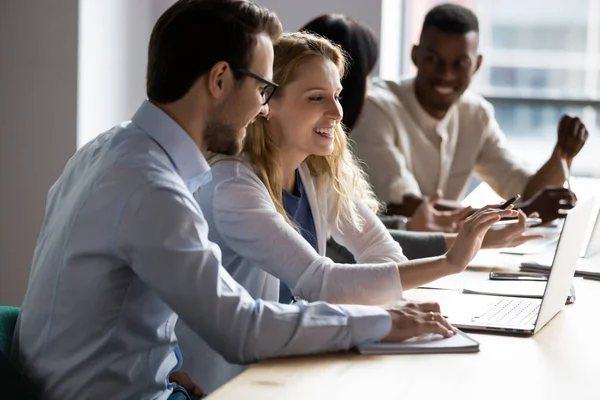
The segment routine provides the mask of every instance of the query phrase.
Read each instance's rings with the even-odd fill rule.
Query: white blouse
[[[402,293],[398,263],[407,260],[398,244],[390,235],[377,216],[361,201],[357,201],[357,209],[366,222],[361,233],[343,220],[338,230],[335,226],[335,192],[331,185],[324,185],[327,189],[317,193],[315,181],[304,163],[300,168],[300,174],[311,208],[318,240],[318,253],[277,211],[265,186],[248,164],[235,158],[217,161],[212,167],[213,180],[195,194],[209,226],[209,238],[221,248],[223,266],[253,297],[278,301],[280,279],[291,288],[293,294],[309,301],[323,300],[329,302],[379,305],[392,303],[401,299]],[[229,364],[203,342],[201,338],[180,322],[176,330],[184,361],[183,369],[206,390],[213,390],[242,371],[242,366]],[[358,264],[339,264],[324,256],[329,235],[352,252]]]

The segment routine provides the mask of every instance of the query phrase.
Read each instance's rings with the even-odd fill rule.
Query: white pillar
[[[148,44],[152,28],[158,18],[175,0],[79,0],[79,55],[77,142],[79,148],[100,133],[125,120],[129,120],[145,97],[145,82]]]

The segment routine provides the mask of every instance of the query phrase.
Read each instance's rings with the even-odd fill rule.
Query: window
[[[480,24],[480,50],[484,57],[483,66],[474,79],[471,89],[482,95],[494,104],[498,121],[518,154],[539,165],[546,160],[555,143],[557,125],[561,115],[566,113],[581,117],[590,132],[590,139],[575,161],[573,168],[575,174],[600,176],[600,164],[596,160],[600,151],[600,0],[454,0],[453,2],[472,9],[478,16]],[[381,72],[387,78],[398,78],[416,73],[409,56],[411,48],[418,40],[424,16],[431,7],[448,1],[432,0],[385,0],[382,12],[385,17],[391,10],[399,10],[401,29],[394,32],[402,37],[399,43],[386,38],[393,30],[386,30],[384,19],[382,33],[382,54],[394,54],[383,47],[392,43],[400,46],[399,57],[395,64],[397,71],[390,71],[388,58],[382,57]]]

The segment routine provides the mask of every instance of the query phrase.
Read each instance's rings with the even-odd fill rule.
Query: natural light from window
[[[600,72],[600,0],[457,0],[452,1],[472,9],[478,16],[480,24],[480,50],[484,58],[484,62],[471,87],[494,104],[498,121],[518,155],[537,165],[543,163],[549,155],[555,142],[557,125],[561,115],[567,113],[582,118],[591,134],[588,142],[573,164],[573,174],[600,176]],[[417,43],[425,13],[434,6],[449,1],[429,0],[384,0],[382,13],[381,52],[381,73],[383,77],[393,79],[413,75],[415,70],[410,59],[411,46]],[[391,29],[392,23],[394,17],[401,28]],[[387,36],[398,35],[398,30],[402,39],[393,40]],[[397,53],[401,59],[390,60]],[[401,46],[392,50],[389,46]]]

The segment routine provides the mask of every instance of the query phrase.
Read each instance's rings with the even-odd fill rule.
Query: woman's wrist
[[[466,267],[466,265],[463,265],[459,260],[455,260],[451,253],[448,252],[442,256],[442,261],[444,265],[445,270],[452,271],[449,273],[458,273],[463,271]]]
[[[456,233],[444,233],[445,244],[446,246],[446,251],[447,251],[451,248],[454,243],[455,239],[456,239],[457,235]]]

